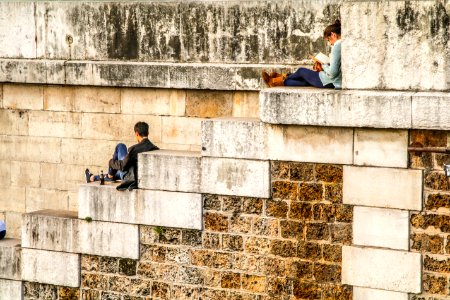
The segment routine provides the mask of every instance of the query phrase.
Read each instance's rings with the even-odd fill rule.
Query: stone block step
[[[408,294],[406,293],[395,292],[383,290],[364,288],[354,286],[353,289],[353,300],[408,300]]]
[[[78,253],[105,256],[128,258],[135,259],[139,259],[139,233],[137,225],[126,224],[85,220],[77,218],[77,212],[73,212],[52,210],[44,210],[23,215],[22,230],[22,247],[29,248],[73,253]]]
[[[312,88],[282,88],[263,89],[260,94],[260,117],[263,122],[275,124],[287,124],[342,127],[359,127],[405,129],[433,129],[446,130],[450,129],[450,115],[445,113],[450,107],[450,97],[448,93],[438,92],[419,93],[409,92],[357,90],[327,90]]]
[[[116,191],[116,185],[106,185],[102,186],[94,184],[87,184],[81,186],[79,190],[79,217],[82,218],[90,217],[94,220],[134,224],[139,224],[192,229],[202,229],[202,198],[201,194],[195,193],[186,193],[148,190],[138,189],[131,192]]]
[[[14,280],[12,280],[0,279],[0,300],[22,300],[23,298],[23,286],[22,281]]]
[[[0,241],[0,278],[5,279],[17,280],[21,280],[21,272],[20,268],[21,258],[21,247],[20,240],[7,238]],[[1,294],[1,288],[0,291]]]

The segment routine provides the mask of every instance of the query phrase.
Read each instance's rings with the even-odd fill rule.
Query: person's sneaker
[[[86,182],[88,183],[92,182],[90,180],[91,175],[92,175],[89,170],[90,169],[86,169],[85,172]]]

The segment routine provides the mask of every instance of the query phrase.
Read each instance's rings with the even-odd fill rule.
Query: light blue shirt
[[[341,58],[341,40],[337,40],[334,44],[331,51],[330,58],[330,65],[326,64],[322,65],[323,71],[320,72],[319,75],[321,81],[324,86],[331,83],[337,88],[340,89],[342,86]]]
[[[2,231],[6,231],[6,226],[4,222],[2,221],[0,221],[0,233]]]

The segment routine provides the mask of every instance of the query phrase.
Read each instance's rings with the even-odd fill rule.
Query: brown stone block
[[[320,299],[321,295],[321,290],[320,286],[316,283],[297,281],[295,281],[293,287],[293,292],[294,296],[300,299]]]
[[[270,240],[266,238],[250,237],[249,237],[245,239],[244,244],[245,251],[251,253],[261,254],[265,254],[269,253],[270,249]]]
[[[202,300],[222,300],[227,299],[227,291],[221,290],[212,289],[206,288],[200,288],[200,293],[199,299]]]
[[[325,261],[332,262],[341,262],[342,260],[342,246],[338,245],[334,245],[324,244],[322,246],[323,254],[323,258]]]
[[[199,288],[197,287],[186,286],[178,285],[173,285],[171,291],[171,299],[184,300],[197,300],[199,296]]]
[[[170,299],[170,292],[171,294],[170,286],[169,284],[162,282],[153,282],[152,287],[152,298],[166,299]]]
[[[341,280],[341,267],[337,265],[333,265],[317,263],[314,263],[314,275],[315,281],[324,283],[325,282],[332,282],[339,283]]]
[[[251,230],[251,226],[252,218],[250,217],[241,216],[237,215],[238,216],[232,216],[230,220],[230,231],[233,233],[249,233]]]
[[[202,231],[200,230],[191,230],[185,229],[180,231],[182,236],[181,240],[181,244],[195,247],[203,245],[202,244]]]
[[[222,196],[222,210],[226,212],[230,212],[239,213],[242,211],[242,198],[240,197],[226,196]]]
[[[165,264],[160,264],[158,268],[157,269],[157,280],[160,280],[166,282],[175,282],[177,279],[178,274],[180,267],[179,265]]]
[[[331,227],[331,239],[333,243],[341,243],[345,245],[351,245],[352,241],[352,224],[332,224]]]
[[[313,277],[313,263],[309,262],[307,262],[297,259],[288,259],[286,262],[286,275],[288,278],[299,279],[312,279]]]
[[[445,250],[446,254],[450,254],[450,236],[447,236],[447,242]]]
[[[218,195],[208,194],[203,194],[203,209],[206,210],[215,210],[220,211],[221,209],[221,200],[220,200]]]
[[[166,262],[170,263],[185,264],[189,264],[190,262],[190,248],[186,247],[169,247],[171,248],[167,248],[166,258]]]
[[[324,223],[307,223],[306,226],[306,239],[309,240],[329,240],[330,236],[330,230],[328,224]]]
[[[447,146],[447,135],[445,131],[431,130],[411,130],[410,133],[410,139],[411,143],[419,143],[426,147],[443,147]]]
[[[233,92],[198,90],[188,90],[186,93],[186,98],[185,102],[186,108],[186,116],[194,117],[209,118],[232,116],[233,102]]]
[[[234,256],[233,265],[233,269],[234,269],[250,273],[260,273],[264,272],[264,258],[267,256],[261,255],[256,255],[244,253],[236,253]]]
[[[352,300],[352,288],[351,286],[343,285],[337,285],[339,284],[333,285],[334,284],[330,285],[325,285],[321,288],[323,288],[322,299],[325,300]]]
[[[436,172],[437,171],[433,171],[431,172],[426,172],[425,175],[424,181],[425,187],[436,190],[446,191],[450,190],[450,184],[448,179],[442,171]]]
[[[232,254],[230,253],[216,252],[208,250],[191,250],[191,260],[193,265],[210,267],[220,269],[229,269],[231,266],[232,258]]]
[[[303,220],[312,220],[313,218],[313,208],[312,204],[303,202],[291,202],[290,204],[289,217],[290,219]]]
[[[84,271],[99,271],[99,256],[87,255],[81,255],[81,270]]]
[[[159,234],[159,243],[166,244],[180,244],[181,240],[181,229],[170,228],[166,228],[165,226],[163,233]]]
[[[242,289],[247,290],[253,292],[264,292],[266,287],[266,277],[253,275],[244,274],[241,276],[242,282]]]
[[[334,210],[335,220],[338,222],[346,222],[351,223],[353,220],[353,207],[348,205],[334,205]]]
[[[149,261],[160,262],[164,262],[166,258],[167,248],[162,246],[156,245],[149,245],[141,244],[140,249],[140,257],[141,261]]]
[[[218,234],[203,232],[202,237],[202,247],[208,249],[220,249],[221,246],[220,241],[220,235]]]
[[[298,183],[286,181],[275,181],[273,182],[272,183],[272,195],[273,199],[290,200],[296,200],[298,196]]]
[[[435,156],[435,165],[437,169],[442,170],[442,166],[445,164],[450,164],[450,155],[448,154],[442,154],[436,153]]]
[[[106,291],[102,291],[101,296],[102,294],[102,300],[104,299],[109,300],[121,300],[121,296],[123,295],[117,293]]]
[[[321,257],[321,248],[320,244],[312,242],[299,241],[297,247],[297,256],[300,258],[309,260],[314,261],[319,260]]]
[[[204,284],[205,286],[216,287],[220,287],[221,281],[221,272],[215,270],[207,269],[205,270],[204,271]]]
[[[285,220],[281,220],[280,222],[280,226],[281,236],[284,238],[289,238],[304,239],[304,224],[300,222]]]
[[[205,230],[212,231],[223,232],[227,232],[228,230],[229,225],[228,216],[227,216],[217,213],[206,212],[204,215],[204,226]]]
[[[319,221],[330,222],[334,220],[335,216],[334,210],[334,206],[330,204],[326,204],[320,203],[318,204],[314,204],[313,207],[313,216],[314,220]]]
[[[195,285],[202,285],[204,281],[203,271],[204,270],[196,267],[182,266],[180,266],[176,279],[177,282]]]
[[[410,155],[409,158],[409,166],[410,168],[419,169],[433,169],[433,154],[431,153],[427,153],[423,152],[419,155]]]
[[[262,214],[263,211],[264,199],[254,198],[243,198],[243,202],[242,213],[249,214],[258,214],[258,215]]]
[[[324,196],[324,189],[323,184],[319,183],[300,183],[299,187],[298,196],[298,200],[301,201],[319,201],[323,200]]]
[[[283,257],[295,257],[297,254],[297,246],[295,242],[283,240],[271,240],[270,243],[270,253],[274,255],[277,255]]]
[[[266,215],[271,217],[280,218],[286,218],[288,210],[288,206],[287,202],[284,201],[268,200],[266,202]]]
[[[276,276],[280,276],[280,274],[284,274],[286,270],[285,266],[283,262],[280,258],[276,257],[277,258],[269,257],[264,257],[263,259],[263,263],[262,272],[266,275]]]
[[[292,281],[286,278],[272,277],[267,277],[267,293],[271,298],[272,299],[285,299],[283,298],[289,299],[290,293],[292,289]]]
[[[424,265],[424,269],[429,271],[443,273],[450,273],[450,258],[446,258],[444,257],[441,259],[436,258],[425,255],[424,262],[423,267]]]
[[[411,223],[413,227],[418,228],[427,229],[430,227],[434,227],[435,229],[439,229],[441,232],[448,233],[450,232],[450,216],[441,215],[435,214],[413,214],[411,217]]]
[[[223,272],[225,273],[222,273],[221,282],[221,286],[222,288],[233,289],[240,289],[241,285],[241,277],[240,273],[227,272]]]
[[[442,208],[449,209],[450,209],[450,195],[446,194],[429,194],[426,201],[425,206],[426,210],[430,210],[434,211]]]
[[[290,179],[289,170],[289,163],[285,162],[275,161],[271,161],[271,179],[272,181],[279,180],[285,180]]]
[[[229,295],[227,299],[228,300],[257,300],[261,299],[262,300],[259,295],[256,295],[252,293],[246,293],[234,291],[230,291]]]
[[[447,295],[448,290],[447,289],[447,278],[443,276],[436,276],[431,274],[425,273],[423,276],[423,281],[422,279],[424,293],[425,292],[432,294],[436,294]]]
[[[112,291],[120,293],[126,293],[131,285],[131,279],[127,277],[119,276],[110,276],[109,278],[109,282],[108,286],[110,291]]]
[[[151,279],[157,279],[158,277],[159,264],[151,262],[144,262],[140,261],[138,264],[137,269],[137,274],[141,277]]]
[[[289,164],[290,170],[290,175],[289,179],[293,181],[306,181],[304,182],[313,181],[314,179],[314,166],[313,164],[303,163],[294,163],[294,162]]]
[[[316,176],[316,180],[319,181],[330,183],[342,183],[343,179],[343,170],[342,166],[331,165],[327,164],[319,164],[315,166]]]
[[[154,226],[139,225],[141,226],[139,226],[140,238],[140,243],[143,244],[149,244],[158,243],[159,241],[159,234],[155,231]]]
[[[222,248],[223,250],[236,251],[242,251],[243,249],[243,237],[238,235],[234,235],[224,234],[222,237]]]
[[[86,288],[102,290],[107,290],[108,288],[109,276],[104,275],[100,274],[94,274],[82,272],[81,275],[81,286],[82,288]]]
[[[118,273],[119,268],[118,264],[118,260],[117,258],[109,257],[101,257],[100,256],[99,261],[100,272],[105,273]]]
[[[279,226],[278,219],[260,218],[255,218],[253,224],[253,233],[256,235],[269,236],[273,237],[277,237],[280,230]]]
[[[57,299],[57,287],[52,285],[43,284],[30,282],[25,282],[23,283],[24,293],[24,298],[27,299]]]
[[[81,300],[95,300],[100,299],[101,296],[100,295],[101,291],[88,289],[89,290],[81,290]]]
[[[342,203],[343,192],[342,191],[342,184],[326,184],[324,185],[325,191],[325,200],[335,203]]]
[[[135,295],[144,296],[150,296],[151,292],[151,281],[149,280],[145,280],[136,278],[132,278],[131,280],[131,284],[127,293]],[[122,300],[125,300],[125,296],[124,299]]]
[[[80,297],[80,291],[78,288],[60,287],[59,286],[58,292],[59,298],[57,299],[62,300],[70,300],[79,299]]]
[[[119,259],[119,274],[128,276],[132,276],[136,275],[137,269],[137,262],[136,260],[128,259]]]
[[[444,238],[438,235],[416,234],[411,234],[412,244],[411,249],[419,251],[428,252],[430,253],[443,254]]]

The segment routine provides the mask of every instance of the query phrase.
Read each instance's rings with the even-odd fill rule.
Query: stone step
[[[114,184],[101,186],[97,184],[85,184],[80,187],[79,192],[79,218],[84,218],[89,217],[94,220],[124,223],[195,229],[202,229],[202,198],[201,194],[195,193],[186,193],[162,191],[146,190],[141,189],[130,191],[117,191]]]
[[[0,300],[22,300],[23,298],[23,285],[22,281],[14,280],[0,279]]]
[[[404,300],[408,300],[408,293],[392,292],[393,291],[380,290],[376,289],[364,288],[354,286],[353,289],[353,300]]]
[[[135,259],[139,259],[139,231],[137,225],[85,220],[77,218],[77,212],[50,210],[43,210],[23,215],[22,228],[22,247],[29,248],[62,252],[87,254],[103,256],[118,257]],[[123,243],[125,236],[127,242]]]
[[[385,91],[353,90],[327,90],[312,88],[283,88],[263,89],[260,94],[260,117],[263,122],[275,124],[288,124],[322,126],[343,127],[359,127],[405,129],[429,129],[450,130],[450,114],[446,113],[450,108],[450,94],[441,92],[407,92]]]
[[[21,247],[20,240],[7,238],[0,241],[0,278],[3,279],[17,280],[21,280],[21,272],[20,268],[21,258]]]

